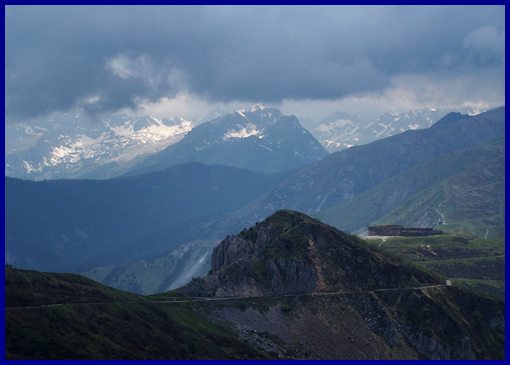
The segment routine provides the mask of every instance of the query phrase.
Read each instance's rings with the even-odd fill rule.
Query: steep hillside
[[[396,255],[407,261],[425,268],[440,275],[448,277],[454,284],[505,302],[505,243],[504,238],[496,238],[476,237],[464,234],[443,234],[431,236],[402,236],[386,237],[370,236],[364,237],[367,242],[392,255]]]
[[[44,273],[6,268],[6,359],[228,359],[245,358],[258,359],[271,358],[270,354],[252,348],[240,340],[231,328],[208,318],[190,303],[156,303],[149,298],[139,297],[102,286],[92,281],[75,275]]]
[[[139,296],[129,293],[118,291],[100,284],[94,281],[75,274],[51,273],[40,272],[31,270],[19,270],[6,265],[5,272],[6,307],[19,307],[49,305],[61,303],[78,303],[101,302],[128,301],[139,300]]]
[[[160,172],[133,177],[99,181],[87,180],[63,180],[35,182],[6,178],[5,196],[6,200],[6,261],[16,266],[46,270],[80,272],[99,265],[114,265],[162,255],[178,245],[197,239],[214,238],[209,227],[227,214],[252,201],[261,194],[267,191],[282,179],[283,175],[264,175],[229,167],[203,165],[192,163],[170,168]],[[224,236],[226,232],[216,231],[218,239]]]
[[[256,105],[250,108],[239,110],[204,123],[196,127],[179,142],[152,156],[143,161],[133,168],[130,174],[159,170],[176,164],[188,162],[198,162],[206,164],[218,164],[243,168],[250,170],[269,173],[289,170],[310,163],[315,162],[328,154],[317,140],[305,129],[300,124],[296,117],[283,115],[279,110],[260,105]]]
[[[389,222],[398,222],[406,224],[435,225],[434,216],[440,222],[442,230],[450,232],[466,232],[482,237],[504,237],[505,233],[505,167],[504,144],[488,146],[479,155],[465,170],[437,183],[401,206],[378,219],[378,223]]]
[[[356,231],[365,232],[368,224],[381,223],[391,223],[412,226],[434,226],[441,225],[440,229],[454,232],[465,231],[484,236],[488,227],[490,236],[503,237],[504,227],[504,140],[498,139],[491,143],[480,147],[457,151],[447,156],[405,171],[381,183],[350,200],[324,210],[318,215],[324,221],[351,232]]]

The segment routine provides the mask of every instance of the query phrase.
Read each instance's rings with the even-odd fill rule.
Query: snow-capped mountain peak
[[[258,104],[255,104],[250,107],[237,110],[235,112],[243,115],[246,113],[254,113],[260,111],[264,111],[262,110],[268,109],[266,106],[260,103],[256,103]]]
[[[42,122],[44,127],[28,127],[24,125],[8,125],[7,131],[17,142],[10,149],[6,146],[6,162],[5,173],[10,176],[34,179],[82,177],[107,177],[121,173],[122,165],[159,151],[180,140],[193,128],[193,122],[180,118],[159,119],[151,116],[110,115],[96,121],[88,121],[78,115],[68,113],[54,116]],[[105,166],[113,164],[119,172],[95,173],[95,171],[103,170]]]
[[[250,107],[250,112],[254,112],[263,110],[267,109],[266,106],[260,103],[257,103]]]
[[[312,135],[302,127],[296,117],[292,115],[283,115],[278,109],[268,108],[262,105],[256,105],[248,108],[236,110],[199,125],[192,130],[183,140],[148,158],[131,171],[135,174],[153,171],[171,166],[178,163],[197,162],[208,164],[226,165],[255,171],[272,173],[290,169],[316,161],[327,155],[326,151]]]

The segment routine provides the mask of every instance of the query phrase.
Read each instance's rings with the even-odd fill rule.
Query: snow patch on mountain
[[[263,130],[258,130],[256,125],[252,123],[248,123],[246,126],[237,125],[238,129],[230,129],[224,134],[223,139],[223,140],[227,140],[233,138],[247,138],[253,136],[260,137],[258,138],[263,138],[262,134]]]
[[[119,137],[124,137],[132,141],[138,141],[144,144],[157,142],[180,135],[184,135],[192,129],[193,124],[191,121],[183,120],[179,123],[169,125],[153,117],[149,117],[153,123],[139,130],[135,130],[134,126],[129,121],[119,126],[109,126],[112,131]]]

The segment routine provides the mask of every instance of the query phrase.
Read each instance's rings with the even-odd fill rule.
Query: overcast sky
[[[181,116],[197,119],[217,109],[232,109],[260,102],[281,108],[286,112],[318,119],[335,110],[345,111],[369,118],[386,111],[400,111],[424,107],[452,107],[471,106],[487,108],[504,104],[504,6],[292,6],[204,6],[198,7],[176,6],[7,6],[6,11],[6,113],[8,121],[27,120],[54,112],[80,108],[92,113],[126,110],[158,116]]]

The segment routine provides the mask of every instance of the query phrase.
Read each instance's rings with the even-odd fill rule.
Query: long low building
[[[443,231],[437,230],[431,227],[405,227],[401,225],[374,225],[372,226],[368,226],[368,235],[371,236],[425,236],[443,234]]]

